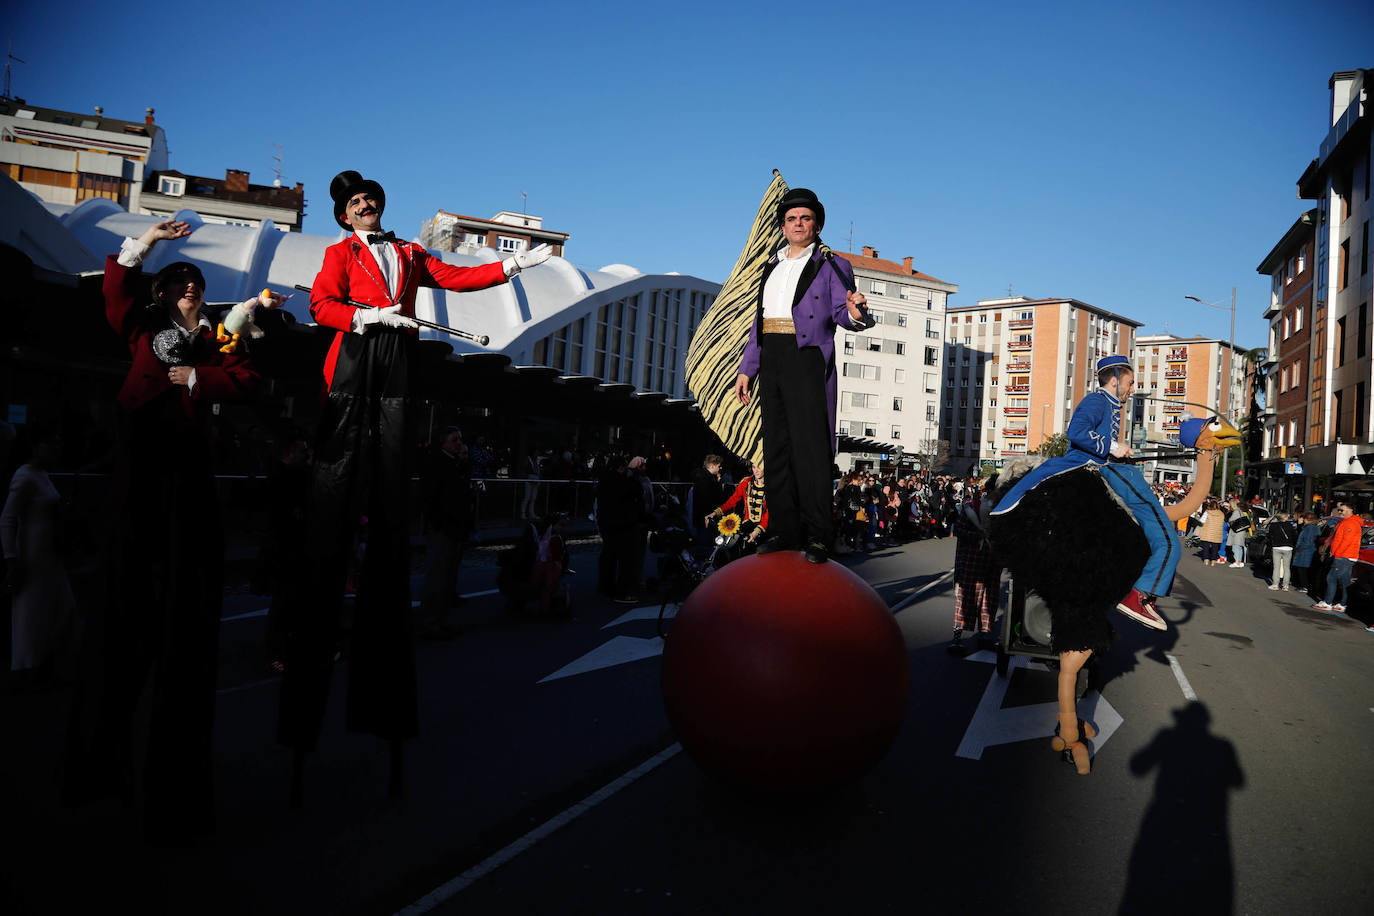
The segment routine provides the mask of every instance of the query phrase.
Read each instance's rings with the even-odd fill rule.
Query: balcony
[[[1030,392],[1030,385],[1008,385],[1003,389],[1010,394],[1025,394]]]
[[[1166,356],[1166,362],[1186,362],[1188,359],[1188,352],[1186,348],[1181,350],[1171,350]]]
[[[1023,447],[1023,449],[1004,449],[999,452],[1002,457],[1022,457],[1027,454]]]
[[[1166,431],[1178,431],[1181,422],[1177,419],[1172,420],[1166,420],[1162,425],[1162,429]]]
[[[1176,368],[1174,369],[1168,369],[1164,374],[1166,378],[1186,378],[1187,374],[1187,368]]]
[[[1028,362],[1011,362],[1006,367],[1006,371],[1011,372],[1029,372],[1031,368],[1031,364]]]
[[[1162,411],[1166,414],[1176,414],[1181,413],[1184,409],[1184,404],[1165,404]]]
[[[1030,319],[1015,319],[1008,321],[1008,327],[1013,330],[1020,329],[1032,328],[1034,324],[1034,318]]]
[[[1016,341],[1009,341],[1007,345],[1008,349],[1013,351],[1020,350],[1030,350],[1033,346],[1033,342],[1028,340],[1022,341],[1018,340]]]
[[[1186,396],[1186,389],[1168,389],[1163,392],[1165,397],[1174,398],[1182,398]]]
[[[1003,430],[1004,437],[1013,438],[1023,438],[1027,436],[1028,429],[1024,428],[1018,428],[1008,427]]]
[[[1003,412],[1006,416],[1023,417],[1028,417],[1029,407],[1018,407],[1008,406],[1003,408]]]

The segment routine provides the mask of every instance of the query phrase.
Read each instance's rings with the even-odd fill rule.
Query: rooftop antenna
[[[1014,287],[1009,283],[1007,289],[1007,297],[1012,299],[1013,295],[1012,291]]]
[[[276,165],[273,169],[275,176],[273,186],[279,188],[282,186],[282,177],[283,171],[281,167],[283,158],[282,153],[283,148],[281,143],[274,143],[277,153],[272,157],[275,161]]]
[[[522,190],[521,192],[522,200],[522,214],[527,216],[527,200],[528,196],[527,192]]]
[[[12,99],[11,86],[11,62],[23,63],[27,62],[12,55],[12,33],[8,41],[8,47],[5,68],[3,97],[7,99]]]
[[[854,224],[851,219],[849,226],[848,252],[853,252],[854,248],[853,243],[853,230]]]

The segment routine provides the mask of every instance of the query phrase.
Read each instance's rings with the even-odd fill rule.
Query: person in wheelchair
[[[731,514],[739,517],[737,532],[721,530],[721,534],[731,535],[739,533],[742,539],[740,543],[740,555],[752,551],[753,547],[768,529],[768,512],[765,494],[764,470],[761,463],[753,463],[751,475],[742,481],[726,501],[704,518],[707,528],[717,529],[717,521]]]

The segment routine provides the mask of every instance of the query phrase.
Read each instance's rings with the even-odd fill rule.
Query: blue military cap
[[[1180,423],[1179,434],[1180,443],[1186,447],[1192,448],[1196,446],[1199,436],[1210,421],[1202,418],[1187,418]]]
[[[1128,358],[1124,355],[1111,355],[1100,358],[1097,362],[1096,370],[1099,374],[1104,370],[1118,367],[1131,369],[1131,364]]]

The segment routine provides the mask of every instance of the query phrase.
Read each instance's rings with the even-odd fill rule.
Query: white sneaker
[[[1325,610],[1332,610],[1333,606],[1324,601],[1320,601],[1310,606],[1314,609]]]
[[[1239,562],[1234,562],[1229,566],[1232,568],[1240,568],[1244,567],[1244,564]]]
[[[1346,609],[1345,605],[1339,604],[1335,604],[1331,606],[1332,610],[1340,612],[1344,612]]]
[[[1281,587],[1275,584],[1272,584],[1268,586],[1268,590],[1279,590],[1280,588]]]

